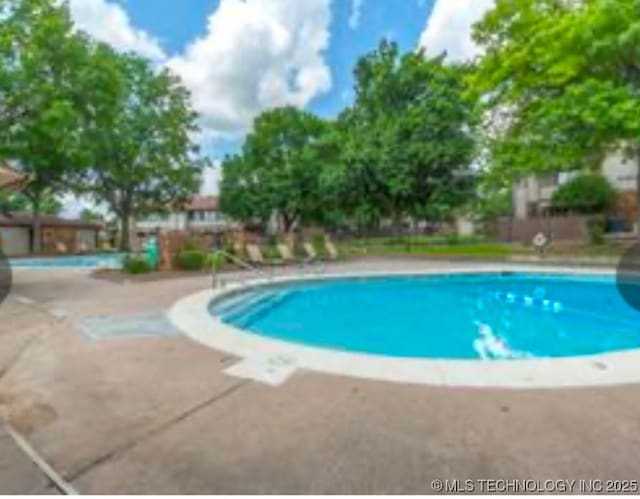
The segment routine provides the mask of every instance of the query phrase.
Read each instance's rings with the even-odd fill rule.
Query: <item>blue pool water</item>
[[[11,258],[9,261],[11,267],[16,268],[95,268],[99,267],[106,268],[120,268],[124,254],[118,253],[105,253],[101,254],[45,257]]]
[[[211,303],[210,312],[230,324],[258,335],[312,346],[388,356],[467,359],[509,359],[576,356],[640,348],[640,313],[628,306],[618,293],[614,278],[607,276],[570,276],[531,274],[452,274],[437,276],[413,276],[327,280],[258,288]]]

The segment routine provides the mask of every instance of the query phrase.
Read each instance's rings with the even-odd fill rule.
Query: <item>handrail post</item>
[[[243,260],[242,259],[223,250],[216,250],[213,255],[220,255],[230,260],[246,270],[266,276],[269,280],[273,279],[271,275],[256,267]],[[217,289],[220,282],[218,272],[216,272],[216,260],[215,257],[212,266],[212,285],[214,289]]]

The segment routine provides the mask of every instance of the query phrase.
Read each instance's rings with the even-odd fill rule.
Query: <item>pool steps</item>
[[[274,290],[272,289],[240,294],[229,298],[219,303],[214,303],[210,308],[210,312],[214,315],[221,317],[226,321],[234,321],[236,325],[240,325],[246,327],[256,319],[258,315],[264,313],[280,302],[286,297],[291,294],[291,290]]]
[[[254,302],[247,308],[246,308],[237,316],[224,317],[226,319],[234,321],[234,324],[243,328],[249,328],[252,324],[286,299],[292,295],[291,291],[279,291]]]

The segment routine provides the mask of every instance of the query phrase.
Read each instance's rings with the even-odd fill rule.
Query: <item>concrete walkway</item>
[[[432,479],[637,480],[640,476],[640,385],[597,389],[537,390],[526,391],[427,387],[358,380],[299,371],[278,388],[227,376],[222,372],[236,361],[232,356],[199,346],[171,329],[162,319],[164,311],[178,298],[209,286],[209,279],[200,277],[125,285],[99,280],[80,273],[55,271],[17,271],[12,295],[0,306],[0,413],[60,475],[82,493],[430,493]],[[22,453],[7,434],[0,430],[0,493],[56,492],[50,482]],[[339,264],[330,271],[414,269],[446,264],[396,260]],[[154,324],[138,335],[135,326],[144,317]],[[119,324],[115,331],[104,327],[105,321]]]

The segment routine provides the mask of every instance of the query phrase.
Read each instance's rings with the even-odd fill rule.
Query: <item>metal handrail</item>
[[[248,270],[251,272],[256,273],[271,279],[272,275],[259,268],[232,254],[223,250],[216,250],[213,255],[220,255],[230,260],[246,270]],[[215,263],[212,266],[212,284],[214,289],[218,289],[220,282],[216,270]]]
[[[250,263],[224,250],[216,250],[213,255],[221,255],[253,274],[257,274],[267,278],[268,280],[272,280],[274,277],[274,272],[268,273],[261,268]],[[212,285],[214,289],[222,288],[220,279],[214,263],[212,266]],[[319,268],[321,274],[326,271],[326,267],[322,264]],[[300,271],[304,268],[305,262],[301,262]],[[246,277],[241,281],[246,282]]]

